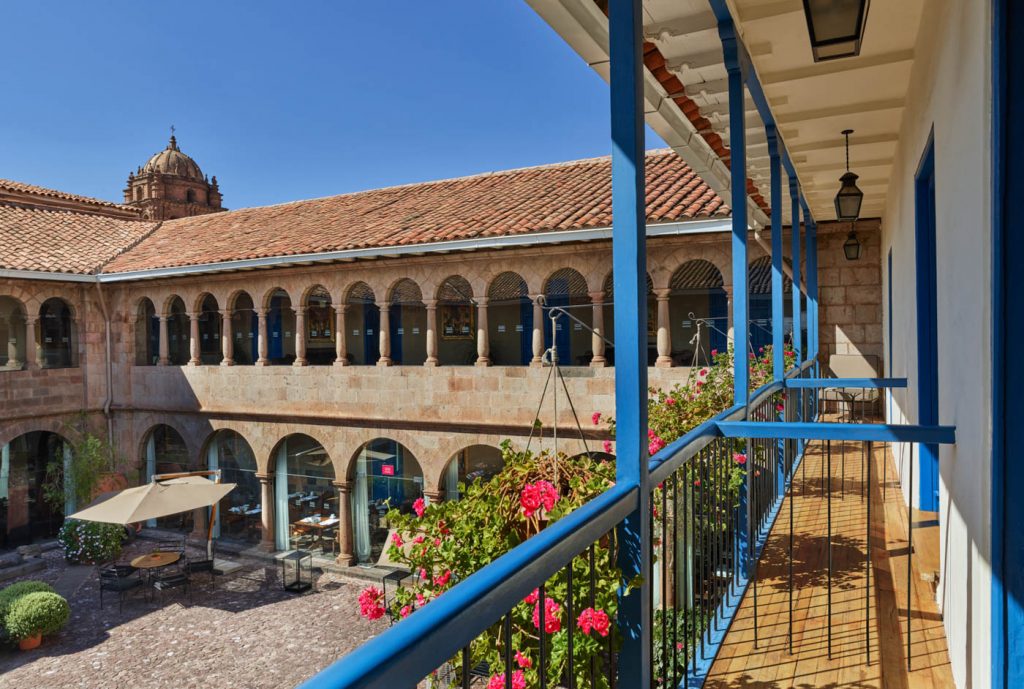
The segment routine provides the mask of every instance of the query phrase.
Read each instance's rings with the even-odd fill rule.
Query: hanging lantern
[[[809,33],[813,57],[816,62],[856,56],[860,54],[868,10],[869,0],[802,0]]]
[[[856,235],[855,230],[852,229],[843,245],[843,249],[845,256],[848,261],[855,261],[859,259],[861,252],[861,244]]]
[[[835,207],[837,219],[841,221],[856,221],[859,217],[864,193],[856,186],[857,175],[851,172],[849,168],[849,135],[854,131],[847,129],[842,132],[846,139],[846,172],[840,178],[841,186],[835,198]]]

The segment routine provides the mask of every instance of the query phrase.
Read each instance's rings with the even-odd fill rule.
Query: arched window
[[[41,353],[40,366],[47,369],[76,367],[78,351],[75,324],[70,306],[60,298],[51,298],[44,302],[39,311],[39,322]]]
[[[653,281],[649,274],[646,276],[647,294],[646,300],[647,310],[647,337],[648,365],[653,366],[657,358],[657,301],[654,292]],[[613,274],[609,273],[604,282],[603,287],[604,298],[603,307],[603,317],[605,330],[604,337],[614,343],[614,285]],[[614,359],[615,351],[614,344],[606,344],[605,358],[609,366],[614,365]]]
[[[459,484],[467,485],[475,481],[486,481],[501,471],[504,466],[504,460],[500,449],[486,445],[473,445],[458,452],[450,458],[445,470],[443,487],[446,500],[458,500],[461,496],[459,489]]]
[[[670,331],[673,342],[681,343],[674,355],[677,364],[686,366],[710,364],[712,351],[724,352],[727,345],[728,322],[727,299],[723,286],[724,282],[721,273],[715,265],[705,260],[695,259],[686,262],[675,271],[670,281],[670,294],[669,307],[671,326]],[[698,328],[697,320],[701,320],[699,341],[692,343]]]
[[[387,438],[380,438],[366,443],[359,451],[355,465],[355,480],[352,492],[352,517],[356,559],[361,564],[376,563],[385,547],[390,529],[386,516],[389,509],[394,508],[403,513],[412,513],[414,501],[423,496],[423,474],[415,457],[401,444]]]
[[[144,446],[145,481],[150,483],[155,475],[195,471],[202,468],[190,454],[184,440],[174,428],[164,424],[156,425],[149,433]],[[193,513],[189,512],[148,521],[149,526],[186,531],[192,531]]]
[[[422,293],[416,282],[406,278],[397,282],[391,290],[389,316],[391,358],[393,363],[401,365],[422,365],[426,359],[426,309],[422,299]]]
[[[149,366],[156,365],[159,360],[159,319],[152,301],[144,297],[139,303],[136,315],[134,336],[135,352],[135,366]]]
[[[209,442],[207,452],[208,469],[221,471],[221,481],[225,483],[235,483],[237,487],[220,501],[214,531],[215,537],[250,543],[260,543],[262,536],[262,495],[260,482],[256,476],[257,467],[254,453],[245,439],[234,430],[222,430],[215,433]]]
[[[289,294],[281,289],[277,289],[270,295],[267,305],[268,358],[271,365],[291,365],[295,360],[295,316]]]
[[[373,290],[365,282],[357,282],[348,291],[345,301],[347,306],[345,338],[349,363],[356,365],[375,365],[379,357],[379,336],[380,316]]]
[[[25,310],[19,301],[10,297],[0,297],[0,370],[19,370],[23,368],[26,360],[26,350],[27,336]]]
[[[335,317],[329,292],[323,286],[316,286],[307,293],[305,304],[306,310],[305,322],[306,356],[309,365],[331,365],[335,358]]]
[[[217,365],[223,360],[223,352],[221,340],[222,323],[218,305],[216,298],[208,294],[202,299],[199,317],[199,334],[200,356],[201,362],[205,365]]]
[[[545,283],[544,292],[548,307],[562,307],[589,328],[592,322],[592,311],[586,281],[578,271],[570,268],[563,268],[551,275]],[[588,366],[593,355],[591,332],[582,325],[563,315],[556,319],[554,337],[559,364],[563,366]],[[544,310],[545,347],[552,348],[552,326],[549,309]]]
[[[236,365],[254,365],[258,355],[257,347],[258,339],[258,317],[255,311],[252,299],[247,293],[241,292],[235,298],[231,313],[233,344],[233,359]]]
[[[339,523],[337,493],[333,485],[335,478],[334,468],[326,450],[313,438],[300,434],[293,434],[283,439],[276,450],[275,471],[275,543],[278,550],[297,548],[329,550],[336,543]]]
[[[748,309],[750,346],[754,352],[758,352],[765,346],[772,345],[772,261],[770,256],[764,256],[750,263],[748,272],[749,304]],[[792,311],[791,289],[792,280],[783,272],[783,295],[784,319],[791,319]]]
[[[477,358],[476,335],[476,307],[469,282],[465,278],[456,275],[448,278],[442,283],[437,295],[438,347],[438,360],[441,365],[473,365]]]
[[[490,357],[494,365],[528,365],[532,358],[533,307],[525,280],[517,273],[509,271],[500,274],[492,281],[488,289],[488,325]]]
[[[190,358],[190,349],[189,342],[190,326],[184,302],[180,297],[174,296],[171,301],[168,312],[167,330],[168,334],[168,357],[170,365],[182,366],[187,364]]]
[[[0,548],[27,544],[37,539],[51,538],[57,534],[66,514],[75,509],[74,499],[66,499],[63,506],[54,504],[46,499],[44,491],[48,467],[53,467],[57,476],[69,466],[71,458],[71,446],[60,435],[50,432],[32,432],[19,436],[1,448],[2,466],[0,473]]]

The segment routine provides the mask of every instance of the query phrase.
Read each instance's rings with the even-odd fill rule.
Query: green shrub
[[[6,617],[13,603],[23,596],[33,593],[40,592],[46,592],[53,593],[54,591],[52,587],[44,582],[33,580],[25,580],[9,585],[0,591],[0,630],[6,630]]]
[[[64,551],[65,558],[72,563],[93,564],[106,562],[120,556],[124,528],[119,525],[67,519],[61,528],[58,537]]]
[[[54,592],[39,591],[21,596],[11,606],[6,618],[6,627],[12,639],[21,640],[39,634],[46,635],[55,633],[64,627],[70,615],[70,607],[64,598]]]

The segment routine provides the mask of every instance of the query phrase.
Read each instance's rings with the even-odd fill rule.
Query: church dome
[[[151,173],[158,173],[182,177],[201,182],[205,180],[203,174],[197,163],[190,157],[179,150],[177,145],[176,138],[172,135],[166,149],[154,154],[141,169],[142,174]]]

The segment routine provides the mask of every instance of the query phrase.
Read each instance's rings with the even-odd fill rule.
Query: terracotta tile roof
[[[564,230],[606,227],[611,224],[610,158],[606,157],[368,191],[297,202],[166,221],[149,236],[106,266],[103,272],[121,272],[280,256]],[[728,216],[728,206],[673,151],[663,150],[647,152],[647,197],[648,221],[654,223]]]
[[[114,218],[102,215],[36,208],[26,208],[0,204],[0,269],[61,272],[83,274],[94,272],[113,257],[135,243],[154,227],[154,223]]]
[[[74,202],[82,206],[82,211],[86,211],[89,207],[126,211],[136,215],[140,213],[138,208],[91,197],[73,194],[12,180],[0,179],[0,192],[6,191],[19,195],[26,195],[48,199]]]

